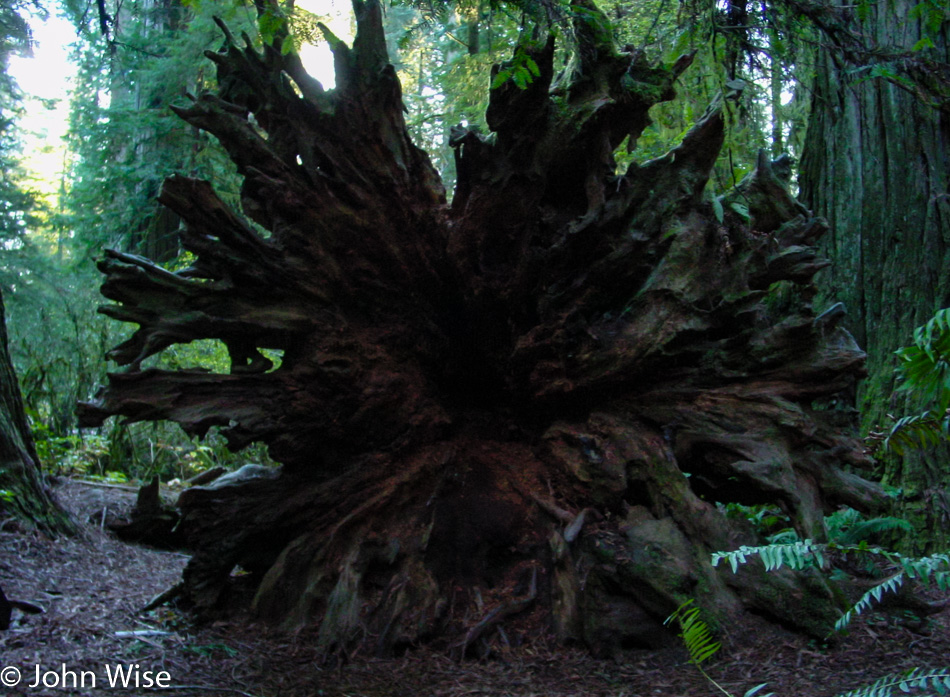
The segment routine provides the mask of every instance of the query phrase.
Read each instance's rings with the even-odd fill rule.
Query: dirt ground
[[[0,696],[129,695],[161,694],[201,696],[240,695],[247,697],[422,697],[426,696],[621,697],[723,695],[688,664],[683,649],[654,652],[630,651],[618,661],[595,660],[580,649],[559,649],[545,636],[488,660],[458,662],[422,648],[396,660],[358,658],[334,667],[321,662],[311,635],[280,633],[242,619],[196,626],[189,617],[165,606],[143,614],[139,612],[151,599],[176,584],[187,556],[129,545],[115,539],[94,522],[133,505],[133,492],[65,480],[57,486],[59,499],[84,526],[79,536],[56,540],[0,521],[0,582],[8,597],[39,605],[44,612],[31,615],[15,610],[11,628],[0,633]],[[882,676],[915,668],[950,667],[950,610],[945,609],[922,624],[906,624],[893,614],[871,613],[856,620],[847,638],[830,647],[786,632],[758,618],[725,639],[726,645],[707,668],[709,675],[736,697],[762,682],[778,697],[830,697],[865,685]]]

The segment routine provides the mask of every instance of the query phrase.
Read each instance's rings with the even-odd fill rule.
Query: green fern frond
[[[903,519],[894,517],[879,517],[866,520],[857,519],[848,524],[839,526],[828,525],[828,538],[841,545],[848,546],[857,545],[863,541],[873,540],[876,536],[886,532],[896,531],[913,532],[914,528],[909,522]]]
[[[678,623],[681,631],[680,635],[687,649],[689,656],[689,663],[698,666],[716,653],[721,648],[721,643],[713,640],[712,633],[708,626],[700,617],[699,608],[691,606],[695,600],[691,599],[681,605],[665,620],[664,624],[668,624],[674,621]]]
[[[883,582],[873,587],[863,594],[859,600],[839,618],[835,625],[835,631],[841,631],[849,625],[854,616],[859,615],[876,603],[879,603],[884,593],[891,592],[895,592],[903,583],[905,575],[903,571],[895,574],[890,577]]]
[[[931,694],[945,695],[950,694],[950,669],[946,668],[936,669],[921,669],[917,668],[902,674],[887,676],[865,687],[844,693],[840,693],[837,697],[892,697],[897,689],[901,694],[911,694],[917,691],[927,691]]]
[[[938,311],[930,321],[915,330],[913,335],[914,345],[899,349],[896,353],[901,362],[897,373],[903,381],[901,390],[915,393],[926,401],[937,404],[937,414],[943,414],[950,405],[950,307]]]
[[[895,353],[899,360],[899,365],[895,372],[900,381],[899,391],[909,393],[922,404],[928,404],[932,407],[924,412],[897,419],[888,433],[877,431],[871,432],[866,440],[872,455],[879,447],[902,456],[907,449],[921,449],[950,440],[950,346],[950,307],[937,312],[931,320],[913,332],[913,345],[900,348]]]
[[[825,524],[830,536],[835,532],[845,529],[859,522],[862,516],[860,512],[850,507],[841,507],[829,515],[824,518]]]
[[[742,546],[737,550],[729,552],[719,552],[713,553],[711,561],[713,567],[717,566],[722,559],[728,561],[734,573],[738,570],[738,565],[747,563],[749,557],[760,557],[767,571],[779,569],[784,565],[796,570],[801,570],[814,563],[821,567],[824,563],[823,551],[828,545],[814,543],[809,539],[802,541],[753,547],[747,546]]]
[[[790,544],[799,540],[798,532],[791,528],[785,528],[766,538],[770,545],[783,544]]]
[[[744,693],[743,697],[752,697],[756,695],[759,697],[774,697],[774,693],[771,692],[760,695],[758,695],[759,691],[766,687],[768,683],[763,683],[750,689]]]
[[[936,445],[950,438],[950,416],[945,412],[941,413],[928,410],[919,414],[902,417],[895,422],[882,444],[885,451],[891,451],[899,455],[903,455],[907,449],[920,449]]]
[[[899,556],[899,562],[908,576],[924,584],[932,584],[942,591],[950,590],[950,554],[942,553],[916,559]]]
[[[824,565],[823,552],[829,550],[841,553],[879,556],[902,569],[863,594],[855,604],[845,612],[835,625],[835,630],[840,631],[849,625],[854,616],[859,615],[881,600],[884,594],[896,592],[907,577],[924,584],[932,584],[943,590],[950,590],[950,554],[936,554],[929,557],[913,559],[894,552],[887,552],[879,547],[870,547],[864,542],[853,546],[835,543],[819,544],[806,540],[787,544],[777,544],[755,547],[743,546],[732,552],[715,552],[710,561],[715,568],[723,560],[727,560],[734,572],[751,558],[760,557],[768,572],[785,566],[798,570],[803,569],[812,564]],[[881,529],[905,528],[906,522],[899,519],[882,518],[862,522],[867,523],[875,522],[875,526]],[[844,520],[857,520],[854,516],[844,515]]]

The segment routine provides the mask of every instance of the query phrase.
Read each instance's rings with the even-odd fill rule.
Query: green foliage
[[[824,568],[826,557],[852,555],[875,558],[890,564],[896,571],[864,593],[842,616],[835,624],[835,631],[843,631],[853,618],[881,602],[886,593],[896,593],[907,578],[925,585],[931,584],[943,591],[950,591],[950,554],[939,554],[921,558],[912,558],[876,547],[870,547],[862,539],[857,545],[834,542],[818,544],[808,540],[754,547],[744,546],[732,552],[717,552],[712,555],[712,563],[714,567],[725,559],[735,573],[739,566],[756,557],[761,559],[767,571],[773,571],[785,566],[798,570],[813,567]],[[950,668],[934,669],[918,669],[898,675],[886,676],[865,687],[839,694],[838,697],[886,697],[896,694],[895,689],[904,694],[927,691],[931,694],[950,695]],[[871,534],[894,528],[905,529],[906,521],[889,518],[861,521],[852,513],[843,513],[829,528],[838,526],[837,535],[840,539],[856,539],[861,534]],[[710,639],[693,629],[693,648],[687,643],[691,658],[708,649]],[[691,600],[679,608],[671,618],[678,617],[689,605]]]
[[[855,555],[861,557],[874,557],[896,570],[885,579],[868,590],[835,624],[835,631],[841,631],[847,627],[853,617],[862,613],[880,601],[885,593],[896,592],[907,577],[923,585],[933,585],[942,591],[950,591],[950,554],[938,554],[922,558],[913,558],[877,547],[870,547],[864,541],[854,546],[832,542],[826,543],[814,543],[810,539],[787,544],[775,544],[753,547],[745,545],[734,551],[713,553],[711,561],[715,568],[723,559],[728,562],[733,572],[737,572],[739,565],[747,563],[751,558],[761,558],[767,572],[786,566],[797,571],[811,567],[824,568],[826,555],[834,553],[840,556]]]
[[[32,255],[9,284],[16,290],[8,296],[8,322],[11,356],[20,382],[21,392],[34,429],[44,436],[64,437],[73,434],[75,402],[91,397],[95,389],[105,378],[105,353],[119,336],[119,331],[95,311],[98,300],[93,268],[57,262],[54,249],[50,254],[31,245]]]
[[[930,694],[945,695],[950,694],[950,669],[921,669],[917,668],[901,674],[888,676],[882,678],[870,685],[859,689],[840,694],[838,697],[890,697],[896,694],[913,694],[919,691],[926,691]],[[899,693],[894,692],[899,689]]]
[[[676,621],[680,629],[680,636],[690,656],[689,662],[698,666],[713,656],[721,647],[721,643],[713,640],[711,631],[708,626],[700,617],[700,611],[698,607],[693,606],[693,598],[680,605],[664,622],[665,625]]]
[[[950,2],[946,0],[925,0],[912,7],[907,18],[912,21],[919,21],[923,34],[911,50],[915,52],[931,48],[935,48],[934,39],[939,36],[944,23],[950,20]]]
[[[283,14],[270,5],[266,5],[263,12],[259,14],[257,21],[258,31],[261,39],[264,44],[273,44],[278,36],[286,35],[288,28],[288,20]]]
[[[829,540],[840,545],[849,546],[858,545],[862,542],[876,541],[882,534],[893,532],[903,532],[910,533],[914,531],[913,527],[908,521],[898,518],[889,516],[866,519],[856,510],[845,506],[828,516],[824,520]]]
[[[810,539],[806,540],[780,544],[773,544],[761,546],[742,546],[736,550],[728,552],[715,552],[712,556],[712,564],[715,568],[723,560],[727,561],[734,573],[738,571],[738,565],[747,563],[750,557],[760,557],[767,571],[776,570],[784,566],[799,570],[816,565],[820,567],[824,565],[823,551],[828,545],[813,543]]]
[[[928,406],[923,412],[898,418],[887,432],[870,432],[868,440],[872,453],[880,449],[902,455],[909,450],[928,448],[946,442],[950,434],[950,308],[937,311],[931,320],[913,332],[913,345],[900,348],[895,353],[899,360],[899,365],[895,372],[900,383],[898,391],[910,395],[912,400]]]
[[[867,519],[859,512],[849,507],[842,507],[823,519],[829,541],[846,546],[879,541],[880,536],[888,533],[913,532],[913,527],[909,522],[900,518],[886,516]],[[797,533],[789,526],[789,517],[767,505],[744,506],[736,503],[718,504],[721,511],[730,519],[744,519],[752,524],[757,534],[767,539],[771,546],[792,546],[799,541]]]
[[[75,56],[80,67],[73,94],[68,143],[71,161],[56,212],[43,209],[38,199],[22,187],[16,165],[15,118],[19,96],[3,71],[0,82],[0,160],[5,175],[0,180],[0,241],[7,249],[0,262],[0,281],[6,291],[11,353],[40,458],[49,471],[99,477],[189,476],[208,463],[243,464],[248,457],[262,462],[267,455],[254,450],[238,457],[226,452],[221,438],[199,446],[174,426],[110,426],[82,435],[75,428],[75,402],[89,399],[106,378],[105,352],[128,332],[97,314],[99,278],[91,262],[105,246],[141,253],[177,267],[177,221],[154,201],[162,179],[176,171],[213,180],[227,202],[239,207],[239,181],[235,167],[214,139],[189,127],[168,109],[168,104],[210,86],[216,71],[202,53],[223,40],[211,15],[218,12],[234,29],[255,35],[254,11],[241,3],[191,3],[191,10],[176,3],[153,7],[126,3],[107,43],[93,13],[82,3],[64,4],[81,37]],[[224,348],[209,341],[170,349],[157,360],[171,367],[200,367],[227,373],[229,362]],[[292,14],[291,30],[307,25],[302,13]],[[105,1],[109,14],[118,17],[118,8]]]
[[[29,187],[20,161],[22,145],[21,134],[17,121],[22,114],[22,92],[7,70],[8,59],[13,55],[27,55],[31,52],[32,38],[28,21],[30,11],[42,12],[39,3],[14,0],[0,4],[0,173],[0,248],[4,251],[0,262],[0,283],[8,291],[11,277],[21,265],[24,255],[24,235],[29,228],[35,225],[42,210],[39,198]]]
[[[239,204],[239,181],[233,164],[213,138],[188,126],[170,111],[169,104],[180,102],[185,94],[197,94],[213,84],[216,69],[204,56],[204,51],[222,42],[221,32],[211,17],[215,12],[236,31],[258,35],[253,11],[236,3],[194,3],[192,11],[174,4],[146,12],[141,8],[131,8],[111,44],[106,43],[80,7],[73,18],[83,40],[77,56],[78,73],[73,94],[68,143],[71,159],[61,213],[53,222],[69,232],[66,252],[79,261],[97,256],[102,246],[140,253],[163,262],[172,262],[178,251],[175,220],[162,210],[155,199],[163,179],[176,172],[213,180],[228,204]]]
[[[520,15],[522,21],[537,26],[552,26],[563,22],[567,14],[566,3],[561,0],[395,0],[392,5],[402,5],[414,8],[427,23],[444,23],[450,21],[454,15],[470,15],[478,13],[497,14],[513,17]]]
[[[937,669],[925,669],[917,668],[898,674],[883,677],[871,684],[858,689],[841,693],[836,697],[891,697],[896,694],[912,694],[925,691],[930,695],[950,695],[950,667]],[[690,656],[689,660],[711,684],[728,697],[733,696],[708,675],[701,667],[701,663],[716,653],[720,647],[719,642],[714,642],[708,627],[699,616],[699,609],[691,606],[694,601],[690,599],[681,605],[664,623],[677,622],[681,629],[680,635]],[[759,694],[768,684],[762,683],[746,691],[743,697],[773,697],[774,693]]]
[[[716,654],[721,647],[721,643],[714,640],[709,626],[701,619],[699,608],[693,606],[694,600],[690,599],[680,605],[664,622],[664,626],[675,621],[680,629],[680,635],[689,655],[689,663],[695,666],[704,677],[721,692],[729,697],[733,696],[721,686],[704,671],[701,664]],[[753,697],[768,684],[762,683],[746,691],[743,697]],[[772,697],[773,693],[766,693],[758,697]]]
[[[290,40],[282,49],[286,51],[292,46],[293,50],[299,52],[304,44],[315,44],[324,38],[323,34],[319,26],[320,22],[327,18],[319,16],[295,6],[288,20],[288,27]]]
[[[522,35],[521,20],[488,4],[482,7],[475,3],[454,6],[444,3],[433,3],[436,7],[419,7],[423,3],[411,3],[417,7],[397,6],[386,12],[385,20],[388,42],[396,49],[391,57],[397,69],[403,88],[403,98],[408,111],[407,124],[416,142],[427,151],[449,190],[455,180],[454,157],[449,142],[451,127],[462,124],[488,132],[485,114],[492,85],[489,77],[492,66],[510,58]],[[513,67],[502,67],[498,84],[510,79],[526,87],[539,71],[537,64],[521,49]],[[431,11],[439,8],[438,19]]]
[[[908,449],[917,450],[935,446],[946,441],[950,434],[950,412],[944,412],[942,416],[929,410],[921,413],[902,417],[896,420],[887,434],[883,436],[883,447],[885,451],[891,451],[898,455],[904,455]],[[875,433],[871,433],[872,443],[880,442],[880,438],[874,440]]]
[[[110,440],[103,435],[93,434],[84,436],[72,435],[59,437],[51,434],[42,423],[35,422],[33,431],[37,452],[44,470],[61,474],[103,475],[108,469],[110,458]]]
[[[510,80],[520,89],[525,89],[533,82],[535,77],[540,76],[540,69],[536,62],[528,55],[523,46],[519,45],[515,51],[513,59],[505,64],[503,68],[498,71],[491,82],[491,90],[497,89]]]
[[[0,64],[5,65],[7,58],[12,54],[29,54],[32,47],[32,34],[29,24],[29,18],[32,13],[43,19],[47,13],[42,4],[36,0],[5,0],[0,5]],[[3,79],[9,79],[4,73]]]
[[[933,404],[936,412],[943,413],[950,407],[950,308],[938,311],[930,321],[913,332],[913,345],[901,348],[896,351],[900,364],[896,372],[902,382],[900,390],[910,392]]]
[[[788,528],[790,522],[788,517],[774,506],[765,504],[753,505],[749,506],[733,502],[722,504],[716,504],[729,520],[747,520],[759,535],[766,537],[776,534]]]

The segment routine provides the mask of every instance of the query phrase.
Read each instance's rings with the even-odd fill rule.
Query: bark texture
[[[13,369],[8,347],[3,299],[0,294],[0,514],[3,518],[12,517],[35,525],[46,532],[71,532],[73,528],[65,512],[55,503],[39,470],[39,463],[23,406],[18,381]],[[0,621],[3,615],[3,609],[0,603]]]
[[[870,6],[864,24],[845,12],[835,17],[842,31],[860,32],[872,50],[908,53],[883,66],[895,79],[867,78],[871,66],[859,67],[855,61],[867,60],[868,54],[820,52],[807,139],[801,165],[801,193],[807,204],[830,221],[831,232],[822,240],[821,249],[835,263],[819,278],[823,295],[846,304],[849,313],[844,325],[868,352],[868,378],[861,387],[858,405],[868,427],[891,427],[887,414],[902,415],[919,412],[923,406],[894,395],[895,349],[909,343],[914,329],[929,320],[937,309],[950,306],[950,45],[947,22],[934,38],[936,47],[915,53],[909,51],[923,36],[922,22],[910,19],[915,2],[902,0]],[[950,544],[946,523],[950,514],[950,480],[947,476],[948,451],[944,451],[890,460],[884,468],[888,482],[903,489],[900,507],[935,548],[944,549]]]
[[[715,502],[777,502],[805,537],[823,538],[822,512],[840,502],[867,509],[879,501],[879,489],[841,468],[866,465],[859,444],[839,434],[834,412],[820,411],[815,402],[854,385],[865,359],[835,312],[815,316],[811,276],[825,265],[813,245],[827,227],[791,197],[763,154],[754,175],[715,204],[703,192],[723,137],[722,99],[712,106],[672,152],[617,174],[611,154],[627,137],[634,146],[653,104],[674,97],[673,82],[688,60],[672,69],[647,65],[641,54],[616,51],[605,19],[592,3],[578,1],[577,58],[561,76],[553,74],[554,41],[527,47],[541,74],[524,90],[508,82],[493,91],[488,114],[492,137],[456,128],[458,184],[451,206],[427,157],[407,136],[396,74],[388,61],[378,4],[356,0],[358,32],[352,48],[332,38],[338,87],[326,92],[279,43],[260,51],[235,43],[210,57],[218,66],[219,88],[178,113],[219,138],[244,175],[243,208],[259,229],[224,207],[209,183],[178,176],[166,181],[161,200],[185,220],[181,243],[197,257],[191,269],[172,274],[139,257],[109,251],[102,265],[108,315],[140,326],[111,356],[127,369],[80,411],[86,426],[118,413],[130,419],[171,419],[198,435],[218,425],[235,448],[263,440],[283,466],[279,471],[251,467],[182,493],[179,503],[194,555],[185,572],[184,593],[201,609],[229,604],[236,566],[251,572],[256,613],[289,628],[316,624],[324,647],[388,652],[427,640],[459,654],[483,650],[502,634],[511,641],[540,629],[603,653],[663,642],[662,619],[687,597],[697,596],[723,624],[745,605],[797,628],[824,634],[835,614],[834,594],[820,577],[744,572],[721,575],[709,566],[709,552],[756,541],[745,523],[726,518]],[[175,342],[220,338],[232,353],[231,375],[141,369],[141,362]],[[737,216],[732,202],[747,204],[752,220]],[[278,368],[259,350],[283,351]]]

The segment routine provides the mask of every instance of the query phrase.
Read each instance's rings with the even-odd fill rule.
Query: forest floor
[[[24,614],[15,609],[12,627],[0,634],[0,696],[128,695],[163,694],[195,696],[242,695],[249,697],[410,697],[443,696],[596,697],[697,696],[722,694],[688,664],[683,649],[628,652],[618,660],[597,660],[578,649],[560,649],[544,637],[485,661],[456,662],[441,654],[420,648],[399,659],[354,658],[342,666],[330,667],[320,661],[311,636],[280,633],[242,618],[196,626],[189,617],[165,606],[142,614],[138,610],[177,582],[187,556],[124,544],[96,525],[105,511],[122,512],[134,504],[134,492],[66,480],[57,486],[58,497],[84,527],[76,537],[53,540],[35,532],[0,524],[0,582],[8,597],[42,606],[42,614]],[[734,630],[707,669],[710,676],[736,697],[762,682],[778,697],[830,697],[865,685],[885,675],[917,667],[934,668],[950,666],[950,610],[945,609],[922,624],[906,624],[884,613],[870,613],[854,622],[849,636],[829,647],[779,629],[761,619],[751,618],[749,627]],[[130,680],[127,686],[113,684],[118,666]],[[148,678],[160,677],[164,690],[145,689]],[[11,687],[15,671],[20,670],[23,681]]]

